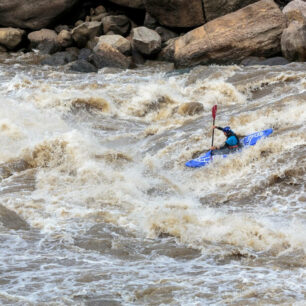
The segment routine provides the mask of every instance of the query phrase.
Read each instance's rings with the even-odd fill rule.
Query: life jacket
[[[231,131],[227,136],[227,139],[233,136],[235,137],[237,142],[236,144],[231,146],[232,145],[228,145],[226,142],[226,146],[230,149],[235,149],[241,147],[241,145],[238,137],[235,133]]]

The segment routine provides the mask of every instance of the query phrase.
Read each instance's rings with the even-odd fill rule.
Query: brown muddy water
[[[97,74],[73,74],[66,68],[58,69],[35,65],[35,55],[17,55],[0,61],[0,270],[0,301],[2,305],[269,305],[273,304],[304,305],[306,298],[306,194],[305,189],[306,149],[306,63],[298,63],[271,67],[201,66],[188,70],[174,71],[171,65],[157,64],[132,70],[103,69]],[[230,125],[236,133],[243,135],[273,127],[274,134],[257,145],[225,159],[217,159],[208,167],[197,169],[186,168],[183,164],[193,156],[209,148],[211,140],[211,107],[218,103],[217,126]],[[190,116],[178,111],[185,102],[201,102],[205,113]],[[215,144],[222,144],[224,136],[216,131]]]

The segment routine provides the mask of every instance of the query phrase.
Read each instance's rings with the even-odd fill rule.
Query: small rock
[[[58,33],[59,33],[64,30],[69,31],[70,31],[70,29],[68,25],[59,25],[55,27],[54,30]]]
[[[70,69],[72,71],[80,72],[85,73],[97,72],[98,70],[95,66],[85,60],[81,59],[79,59],[71,64]]]
[[[97,44],[94,49],[95,53],[99,48],[99,46],[102,42],[102,44],[107,44],[118,50],[120,52],[125,55],[129,55],[131,52],[131,44],[129,40],[120,35],[104,35],[99,37]]]
[[[58,35],[57,40],[59,44],[62,48],[66,48],[72,46],[73,42],[72,36],[70,32],[66,30],[62,30]]]
[[[163,43],[178,36],[176,33],[170,30],[165,28],[166,27],[158,27],[154,30],[161,36],[161,39],[162,43]]]
[[[290,23],[288,28],[283,31],[281,38],[281,46],[283,55],[290,61],[306,61],[306,23],[302,24],[296,21]]]
[[[154,29],[159,25],[156,19],[153,17],[148,13],[146,13],[144,21],[144,26],[150,29]]]
[[[58,52],[49,57],[45,59],[41,62],[42,65],[57,66],[64,65],[68,63],[76,60],[77,58],[70,53],[66,51],[67,52]]]
[[[99,48],[94,54],[90,56],[90,62],[94,65],[99,69],[105,67],[112,67],[126,69],[130,66],[131,62],[131,60],[125,56],[116,49],[107,44],[102,44],[102,42],[99,46]]]
[[[96,15],[96,16],[106,12],[106,9],[101,5],[97,7],[96,7],[94,11],[94,15]]]
[[[43,29],[41,30],[32,32],[28,34],[28,39],[30,40],[31,44],[31,46],[35,48],[36,47],[42,42],[48,41],[52,42],[57,43],[57,34],[55,31],[47,29]]]
[[[284,7],[283,11],[282,11],[286,18],[288,25],[293,21],[296,21],[302,24],[306,22],[306,2],[302,0],[294,0]]]
[[[93,53],[92,50],[91,50],[87,48],[84,48],[80,50],[78,57],[79,60],[85,60],[87,61],[92,53]]]
[[[103,25],[104,33],[106,33],[110,31],[112,31],[114,34],[125,35],[129,32],[130,28],[130,22],[128,18],[126,16],[122,15],[118,15],[116,16],[108,16],[104,17],[102,21]]]
[[[158,52],[161,48],[161,39],[160,35],[156,32],[152,30],[145,27],[137,27],[132,30],[132,39],[133,47],[137,49],[140,53],[147,55],[150,55]]]
[[[0,44],[1,44],[8,49],[11,49],[9,50],[16,48],[21,42],[25,33],[25,31],[19,29],[11,28],[0,28]]]
[[[98,36],[102,33],[102,24],[103,23],[94,21],[95,22],[87,22],[83,23],[72,30],[72,37],[73,39],[79,47],[85,47],[88,41],[93,38],[93,37]]]

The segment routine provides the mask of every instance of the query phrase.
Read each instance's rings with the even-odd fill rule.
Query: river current
[[[0,60],[0,218],[0,304],[5,305],[265,305],[269,304],[304,305],[306,298],[306,194],[305,190],[306,150],[306,63],[294,63],[284,66],[199,66],[192,69],[176,70],[169,64],[156,63],[133,70],[102,69],[96,74],[75,74],[65,69],[36,65],[38,55],[16,55]],[[216,126],[229,125],[239,136],[270,128],[274,129],[273,134],[253,147],[224,159],[218,158],[206,168],[188,169],[183,163],[209,148],[211,144],[211,107],[218,104]],[[205,112],[192,115],[185,114],[182,105],[187,102],[201,102]],[[215,145],[224,142],[223,132],[215,131]]]

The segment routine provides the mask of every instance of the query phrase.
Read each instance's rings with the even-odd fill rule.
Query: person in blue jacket
[[[224,144],[224,145],[217,147],[219,146],[212,146],[211,149],[214,152],[212,152],[214,155],[219,154],[229,154],[234,152],[240,148],[240,144],[238,136],[233,132],[229,126],[223,127],[225,128],[214,126],[212,127],[215,128],[216,128],[222,131],[226,137],[227,138]]]

